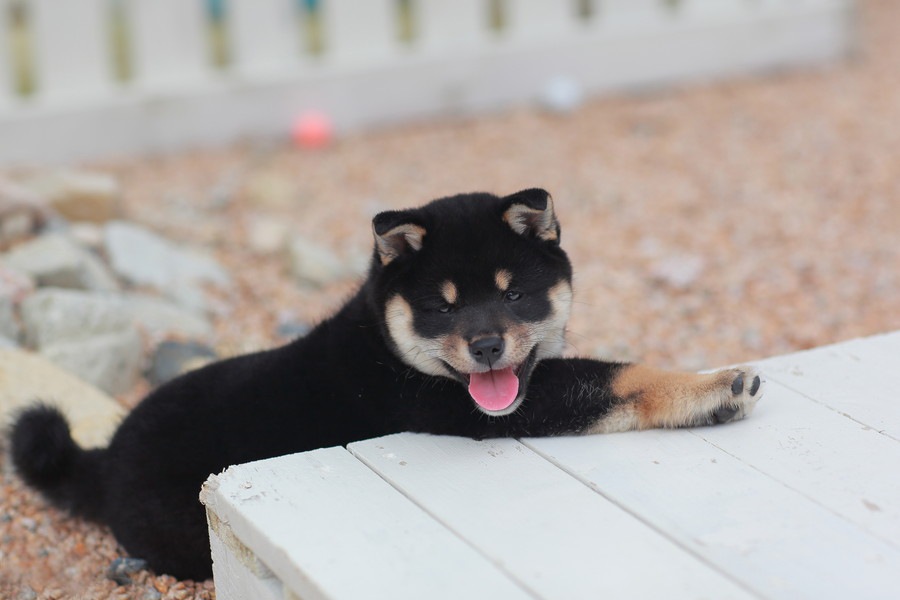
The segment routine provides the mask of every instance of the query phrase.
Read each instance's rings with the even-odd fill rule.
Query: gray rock
[[[13,349],[18,348],[18,344],[16,340],[10,338],[2,335],[0,335],[0,350],[7,349]]]
[[[40,237],[20,245],[13,250],[1,256],[0,261],[9,266],[33,277],[39,286],[48,286],[99,291],[114,291],[119,289],[118,282],[100,259],[71,240],[66,234],[55,233]]]
[[[171,335],[176,335],[197,340],[208,340],[212,338],[214,331],[211,322],[204,317],[166,300],[142,294],[125,294],[125,307],[134,322],[152,338],[161,338]]]
[[[183,306],[193,309],[208,310],[202,286],[208,284],[226,289],[231,287],[231,280],[227,272],[210,256],[198,250],[178,245],[142,227],[122,221],[114,221],[106,225],[104,243],[113,271],[133,284],[150,286],[159,290]]]
[[[288,256],[290,272],[297,282],[303,285],[311,287],[320,287],[341,279],[354,276],[356,274],[353,268],[346,264],[332,251],[301,236],[294,236],[288,244]]]
[[[210,363],[218,358],[214,350],[202,344],[188,342],[166,341],[159,345],[152,359],[151,366],[147,374],[148,379],[152,385],[161,385],[177,376]]]
[[[115,271],[135,283],[163,287],[174,282],[206,282],[223,287],[229,286],[231,282],[228,274],[212,257],[198,250],[180,246],[142,227],[122,221],[115,221],[108,224],[105,231],[105,245]]]
[[[129,390],[138,378],[143,361],[143,341],[124,302],[119,296],[51,288],[37,291],[22,302],[20,311],[26,342],[51,361],[110,394],[117,394]]]
[[[139,333],[133,328],[124,331],[100,335],[76,341],[60,341],[41,347],[39,353],[50,361],[110,394],[115,395],[129,391],[135,384],[141,372],[143,363],[143,342]]]
[[[25,344],[39,349],[50,344],[61,341],[78,341],[101,335],[135,329],[130,315],[121,297],[114,295],[53,288],[46,288],[37,291],[22,302],[20,309],[20,314],[25,331]]]

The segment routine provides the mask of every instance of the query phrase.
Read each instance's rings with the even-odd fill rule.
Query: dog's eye
[[[451,312],[453,307],[449,304],[445,303],[438,307],[438,311],[443,314],[447,314]]]
[[[522,293],[517,291],[507,291],[504,297],[506,301],[513,302],[518,300],[522,298]]]

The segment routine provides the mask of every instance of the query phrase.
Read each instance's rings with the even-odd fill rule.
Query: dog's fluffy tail
[[[103,468],[105,449],[83,450],[72,438],[67,420],[57,408],[39,403],[21,413],[13,425],[11,436],[11,453],[14,466],[26,483],[38,490],[55,505],[82,517],[94,520],[103,520]]]

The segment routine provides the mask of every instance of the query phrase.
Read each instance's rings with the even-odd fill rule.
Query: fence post
[[[212,71],[210,54],[207,42],[207,29],[209,24],[203,0],[128,0],[126,10],[131,33],[135,84],[145,88],[175,86],[179,84],[194,84],[210,76]]]
[[[61,102],[101,96],[108,93],[113,79],[108,25],[110,14],[107,0],[33,0],[29,5],[32,10],[32,35],[37,93],[42,100]]]
[[[296,0],[229,0],[227,20],[232,44],[233,67],[239,73],[250,76],[263,74],[289,72],[300,64],[301,48],[301,32],[298,6]]]

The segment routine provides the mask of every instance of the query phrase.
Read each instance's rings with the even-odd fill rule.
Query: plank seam
[[[847,516],[824,504],[823,504],[814,497],[767,472],[737,455],[732,453],[692,430],[688,430],[688,432],[720,451],[764,476],[778,483],[787,489],[825,510],[858,529],[867,535],[885,543],[900,550],[900,544],[888,537],[884,537],[852,520]]]
[[[538,599],[544,598],[521,580],[517,576],[502,565],[450,525],[436,515],[413,497],[401,486],[392,481],[364,457],[355,451],[354,444],[349,444],[347,449],[357,460],[392,487],[442,527],[469,547],[531,597]]]
[[[612,504],[633,517],[649,529],[670,542],[708,568],[724,577],[752,596],[762,599],[766,597],[732,574],[724,570],[699,554],[692,548],[666,532],[660,529],[640,514],[630,509],[625,505],[614,498],[604,493],[599,486],[593,484],[547,454],[532,446],[524,439],[517,440],[538,456],[548,462]]]
[[[834,407],[812,396],[807,392],[791,384],[786,380],[780,378],[779,374],[774,374],[766,373],[766,377],[801,396],[806,399],[826,408],[845,418],[874,431],[883,436],[896,442],[900,442],[900,439],[881,429],[857,418],[852,415]],[[760,369],[765,369],[764,365],[758,365]]]

